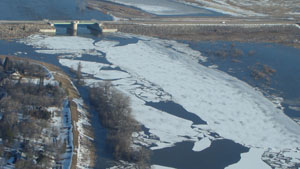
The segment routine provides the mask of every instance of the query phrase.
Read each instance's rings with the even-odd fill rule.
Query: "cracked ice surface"
[[[295,148],[299,146],[300,140],[300,128],[295,122],[290,119],[270,101],[264,97],[261,93],[245,83],[223,72],[210,69],[199,64],[189,57],[178,53],[171,53],[174,55],[170,55],[168,49],[162,48],[157,39],[150,41],[140,41],[136,44],[130,44],[126,46],[112,47],[106,54],[109,61],[130,73],[148,80],[159,86],[167,92],[171,94],[173,99],[187,110],[196,114],[207,122],[209,126],[223,137],[234,140],[242,144],[250,146],[278,148]]]
[[[183,44],[172,41],[161,40],[153,38],[141,37],[137,43],[120,46],[116,46],[117,42],[106,40],[95,43],[87,38],[79,38],[74,41],[64,37],[54,39],[51,37],[30,37],[25,43],[32,45],[36,47],[45,46],[49,43],[49,49],[54,50],[59,50],[62,48],[55,46],[53,41],[60,41],[61,44],[70,43],[75,45],[65,45],[64,50],[75,51],[80,49],[80,45],[84,43],[83,48],[106,53],[106,58],[112,65],[103,65],[103,63],[96,63],[85,61],[80,61],[83,66],[82,72],[104,79],[114,79],[113,84],[131,97],[134,116],[137,120],[148,128],[150,133],[160,139],[152,139],[140,133],[138,137],[139,141],[156,145],[151,149],[157,149],[171,146],[178,142],[189,140],[196,142],[196,147],[200,138],[213,140],[213,138],[203,131],[210,131],[218,133],[221,137],[233,140],[248,147],[255,147],[265,149],[271,149],[276,152],[283,150],[299,154],[300,136],[300,126],[286,116],[276,105],[266,98],[263,94],[247,84],[223,72],[200,65],[198,61],[205,61],[199,52],[193,50]],[[166,100],[171,100],[181,105],[188,111],[194,113],[209,124],[207,125],[193,125],[191,121],[171,115],[167,113],[145,105],[145,101],[152,101],[157,102]],[[262,153],[254,150],[242,156],[250,160],[261,160]],[[65,59],[61,59],[60,63],[69,67],[78,64],[78,60]],[[104,71],[100,70],[102,66],[111,67],[119,67],[124,71]],[[87,84],[91,85],[99,80],[90,77]],[[290,156],[297,161],[294,154],[289,153],[285,153],[284,156]],[[244,159],[239,162],[243,163]],[[252,158],[254,156],[260,158]]]

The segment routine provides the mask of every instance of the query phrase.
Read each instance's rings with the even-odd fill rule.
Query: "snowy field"
[[[125,45],[118,45],[118,41],[104,40],[95,42],[91,39],[80,37],[53,37],[34,35],[21,42],[33,46],[39,53],[59,54],[60,58],[59,63],[65,66],[76,68],[80,61],[85,78],[86,86],[105,80],[111,80],[116,87],[131,97],[131,100],[134,116],[139,122],[149,129],[150,135],[143,132],[134,134],[135,142],[146,145],[153,145],[151,149],[159,149],[172,146],[176,143],[184,141],[194,141],[193,151],[201,151],[209,147],[213,140],[226,138],[250,148],[250,152],[241,154],[241,160],[236,164],[230,165],[227,169],[243,168],[247,165],[253,168],[272,168],[261,160],[268,161],[273,167],[277,163],[288,167],[300,162],[300,126],[286,116],[276,105],[266,98],[263,94],[247,84],[223,72],[203,66],[197,62],[204,62],[205,58],[197,51],[192,50],[186,45],[173,41],[161,40],[154,38],[137,36],[140,40],[136,43]],[[196,125],[191,121],[145,105],[149,101],[153,102],[172,101],[181,105],[188,111],[195,114],[205,121],[208,125]],[[106,58],[110,63],[98,63],[80,60],[84,53]],[[217,138],[212,133],[218,133],[222,138]],[[123,37],[130,37],[130,35],[118,34]],[[266,156],[271,153],[273,157]],[[102,52],[107,55],[102,56]]]
[[[152,14],[159,15],[185,15],[204,14],[211,14],[211,12],[207,10],[177,2],[176,1],[164,0],[150,0],[152,1],[146,0],[109,0],[109,1],[121,4],[130,6],[135,7]]]
[[[282,1],[274,0],[261,0],[257,1],[249,0],[175,0],[182,3],[205,8],[222,13],[234,16],[265,16],[288,17],[299,17],[300,15],[299,10],[300,12],[300,2],[295,0]]]
[[[248,0],[109,0],[109,1],[129,6],[135,7],[152,14],[161,15],[183,15],[206,14],[211,13],[205,9],[228,15],[235,16],[249,16],[262,17],[266,16],[289,17],[300,17],[300,2],[295,0],[282,1],[274,0],[262,0],[258,1]]]

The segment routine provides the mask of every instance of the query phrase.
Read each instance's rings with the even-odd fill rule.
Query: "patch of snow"
[[[188,4],[194,6],[200,7],[214,11],[225,14],[235,16],[266,16],[265,14],[259,13],[249,10],[243,9],[237,6],[234,6],[223,1],[219,1],[213,0],[214,1],[200,0],[196,0],[197,3],[194,3],[188,2],[184,0],[178,0],[182,3]]]
[[[298,24],[294,24],[296,27],[300,29],[300,25]]]
[[[67,149],[64,155],[63,156],[63,169],[69,169],[71,168],[73,152],[73,141],[72,124],[71,113],[68,100],[66,99],[64,103],[62,112],[63,120],[63,126],[66,130],[66,134],[65,138],[66,144]]]
[[[192,150],[198,152],[203,150],[209,147],[210,147],[211,143],[211,141],[206,137],[200,140],[201,141],[196,141],[194,144],[194,146]]]
[[[300,111],[300,107],[294,106],[289,106],[289,109],[297,111]]]
[[[176,169],[174,168],[168,167],[159,165],[153,165],[152,164],[151,169]]]
[[[138,8],[149,13],[151,13],[157,15],[184,15],[199,14],[203,13],[204,14],[209,14],[212,12],[202,9],[203,8],[198,8],[188,5],[176,2],[177,1],[159,0],[153,0],[149,1],[145,0],[110,0],[108,1],[115,2],[121,4]]]
[[[300,152],[299,151],[297,152],[285,152],[284,155],[288,157],[290,157],[294,160],[292,161],[295,162],[299,163],[300,161]]]
[[[76,124],[76,129],[77,129],[79,133],[77,153],[77,168],[81,169],[85,169],[90,168],[91,159],[90,155],[92,150],[90,149],[93,148],[88,146],[89,142],[93,140],[94,139],[87,135],[86,134],[86,126],[91,126],[87,116],[87,111],[84,107],[84,104],[82,98],[78,99],[74,99],[72,100],[76,103],[78,112],[78,121]]]
[[[211,66],[207,66],[212,69],[217,69],[219,67],[216,65],[209,65]]]
[[[271,167],[264,162],[262,161],[261,157],[265,150],[264,149],[250,148],[249,152],[241,154],[241,160],[237,163],[231,165],[225,168],[226,169],[255,169],[253,168],[260,169],[271,169]]]

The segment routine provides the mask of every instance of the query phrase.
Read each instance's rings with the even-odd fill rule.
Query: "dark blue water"
[[[86,20],[94,19],[101,20],[113,20],[110,16],[94,10],[89,10],[85,9],[85,5],[82,0],[0,0],[0,20],[41,20],[45,19],[56,20],[72,20],[76,19],[81,20],[87,19]]]
[[[207,124],[207,122],[206,122],[200,118],[200,117],[193,113],[189,112],[180,105],[172,101],[168,101],[164,102],[146,102],[146,105],[168,113],[178,117],[181,118],[192,121],[194,125],[195,124]]]
[[[246,82],[252,86],[260,89],[267,96],[274,95],[282,97],[284,100],[283,105],[285,109],[284,112],[290,117],[300,117],[300,112],[290,109],[289,106],[293,106],[300,107],[300,93],[299,89],[300,83],[300,49],[295,48],[278,44],[260,43],[250,43],[228,42],[188,42],[191,48],[198,50],[204,55],[208,57],[208,62],[202,64],[209,66],[214,64],[218,66],[218,69],[223,71]],[[269,76],[270,82],[263,79],[255,79],[252,75],[252,68],[259,67],[262,65],[267,65],[273,68],[276,72],[272,75]],[[242,51],[240,55],[236,55],[233,51],[237,49]],[[225,56],[219,53],[221,52],[220,51],[228,54]]]
[[[192,151],[193,146],[193,142],[186,142],[178,143],[173,147],[156,150],[153,151],[152,158],[152,163],[164,166],[168,166],[180,169],[223,169],[227,166],[237,162],[241,159],[240,154],[244,153],[249,151],[249,149],[245,147],[230,140],[223,140],[219,140],[213,141],[210,147],[200,152],[196,152]]]
[[[110,167],[112,167],[112,165],[114,161],[112,160],[113,158],[111,150],[108,149],[106,145],[106,129],[102,126],[97,112],[89,103],[90,103],[88,95],[88,88],[86,87],[80,86],[76,86],[81,96],[85,102],[85,104],[89,109],[88,108],[90,115],[91,113],[91,124],[96,130],[93,131],[95,136],[98,137],[94,139],[94,143],[96,150],[96,154],[100,156],[96,159],[96,163],[95,168],[98,169],[104,169]]]

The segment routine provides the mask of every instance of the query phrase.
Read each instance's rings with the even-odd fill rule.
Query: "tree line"
[[[93,87],[90,88],[89,92],[89,96],[91,104],[95,107],[97,112],[98,112],[101,123],[107,129],[107,133],[106,140],[108,147],[113,151],[113,155],[116,160],[123,160],[136,163],[136,168],[150,168],[149,165],[150,152],[146,148],[142,147],[137,148],[132,146],[132,134],[141,130],[140,124],[132,117],[132,111],[130,105],[130,99],[122,93],[113,87],[111,83],[108,82],[104,83],[99,83]]]

